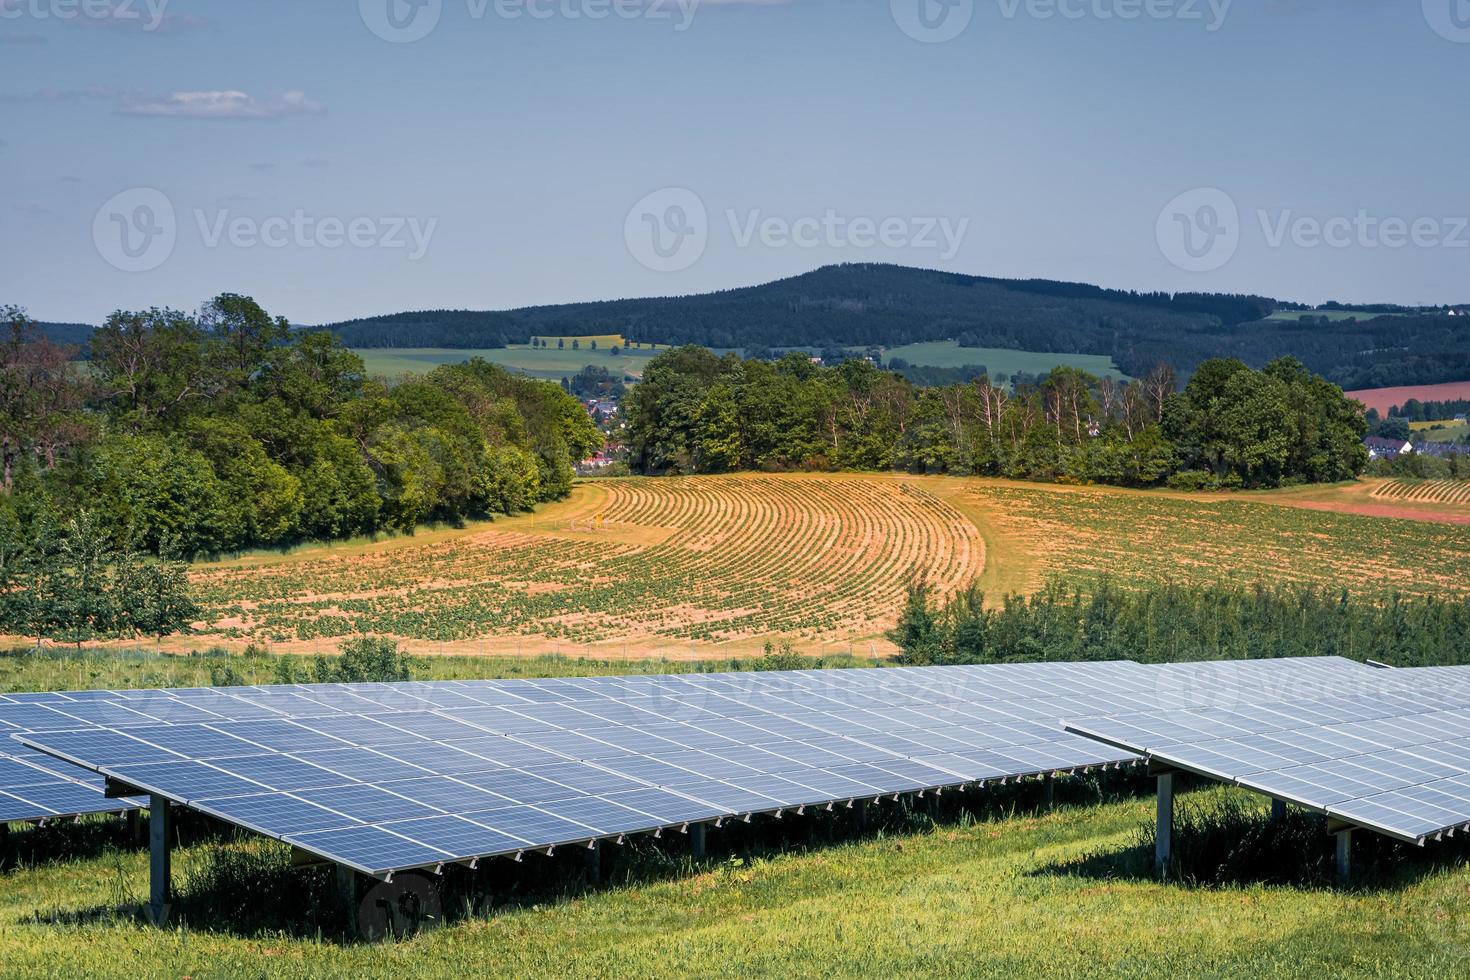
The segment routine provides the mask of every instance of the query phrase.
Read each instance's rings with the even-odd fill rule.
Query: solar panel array
[[[1470,668],[1431,668],[1376,672],[1371,678],[1344,675],[1332,693],[1233,706],[1145,712],[1069,723],[1067,729],[1170,765],[1243,786],[1415,844],[1454,828],[1470,828]]]
[[[1029,665],[445,683],[370,686],[230,689],[227,697],[279,713],[274,717],[127,727],[99,726],[26,735],[25,742],[121,781],[372,875],[735,817],[1131,761],[1134,756],[1061,731],[1060,718],[1075,711],[1138,709],[1153,680],[1136,664]],[[183,694],[191,708],[205,694]]]
[[[119,800],[102,800],[99,772],[138,792],[153,793],[372,875],[744,816],[1133,761],[1135,750],[1064,732],[1063,719],[1140,716],[1178,708],[1226,707],[1353,693],[1386,674],[1346,660],[1324,659],[1144,666],[1132,663],[1036,664],[669,676],[263,687],[0,696],[0,729],[48,754],[16,744],[13,750],[83,782],[97,808],[120,809]],[[15,810],[0,819],[31,819],[48,814]]]

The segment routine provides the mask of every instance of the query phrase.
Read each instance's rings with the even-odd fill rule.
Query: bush
[[[407,653],[402,651],[397,641],[380,638],[363,638],[344,642],[340,648],[340,655],[332,661],[323,656],[317,657],[314,666],[315,680],[320,683],[400,682],[412,680],[415,663]]]

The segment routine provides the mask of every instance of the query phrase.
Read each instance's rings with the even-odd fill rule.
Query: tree
[[[5,334],[0,340],[0,489],[7,493],[12,489],[16,466],[26,457],[31,457],[48,469],[54,467],[66,451],[84,442],[89,434],[89,424],[82,411],[88,389],[74,363],[75,349],[62,347],[39,334],[33,321],[17,306],[0,307],[0,316]]]
[[[202,613],[190,590],[187,565],[172,559],[150,559],[129,550],[121,555],[117,563],[116,582],[117,631],[133,636],[145,635],[161,639],[168,635],[186,630]]]

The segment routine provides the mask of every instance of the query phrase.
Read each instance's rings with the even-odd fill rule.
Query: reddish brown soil
[[[1436,401],[1448,401],[1470,399],[1470,381],[1434,385],[1375,389],[1347,392],[1347,396],[1363,403],[1369,408],[1377,409],[1381,415],[1386,415],[1392,407],[1401,406],[1410,399],[1416,399],[1421,402]]]

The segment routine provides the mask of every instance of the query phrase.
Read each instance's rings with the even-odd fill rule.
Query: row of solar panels
[[[1241,786],[1321,812],[1345,822],[1417,844],[1456,829],[1470,830],[1470,667],[1411,669],[1385,672],[1375,690],[1197,709],[1154,710],[1070,723],[1068,729],[1161,763]]]
[[[1255,703],[1310,693],[1358,696],[1382,675],[1349,661],[1326,659],[1144,667],[1133,663],[1057,664],[373,685],[336,685],[9,696],[0,700],[0,726],[29,745],[142,792],[154,793],[365,872],[376,874],[755,814],[1137,760],[1137,754],[1063,731],[1062,719],[1133,715],[1231,701]]]

